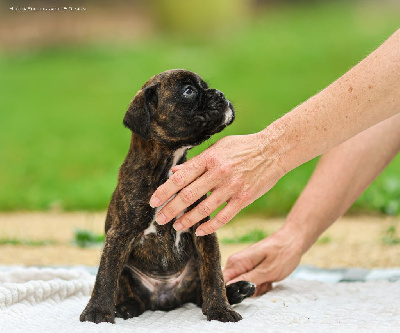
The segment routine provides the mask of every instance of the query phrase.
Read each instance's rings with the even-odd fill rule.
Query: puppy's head
[[[204,141],[214,134],[220,131],[234,120],[234,110],[232,104],[225,97],[223,93],[215,89],[209,89],[207,84],[196,74],[186,70],[178,70],[166,71],[151,78],[134,97],[125,115],[124,125],[146,140],[152,139],[172,148],[197,145]]]

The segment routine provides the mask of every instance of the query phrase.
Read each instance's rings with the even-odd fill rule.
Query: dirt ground
[[[105,213],[92,213],[79,212],[75,213],[0,213],[0,239],[14,239],[34,241],[49,240],[56,242],[52,245],[38,246],[6,245],[0,245],[0,265],[87,265],[94,266],[98,264],[101,251],[101,247],[82,249],[73,244],[74,230],[78,228],[90,230],[99,233],[103,231]],[[305,264],[328,268],[337,267],[362,267],[366,268],[381,267],[400,267],[400,245],[389,245],[382,242],[383,235],[390,226],[395,226],[398,231],[400,227],[400,219],[391,217],[345,217],[338,221],[323,235],[325,242],[318,242],[313,247],[303,258],[301,264]],[[267,219],[248,218],[233,221],[218,231],[219,239],[237,237],[253,229],[263,229],[269,234],[275,231],[283,223],[283,219]],[[229,255],[247,247],[250,244],[241,244],[229,245],[221,244],[222,264],[224,265]]]

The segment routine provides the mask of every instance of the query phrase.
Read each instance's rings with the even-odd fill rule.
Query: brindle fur
[[[114,322],[115,315],[125,319],[140,315],[146,310],[170,310],[190,301],[200,306],[208,320],[237,321],[241,319],[240,315],[231,308],[230,304],[239,303],[244,298],[254,293],[254,285],[248,282],[241,281],[225,288],[220,265],[220,254],[216,234],[196,238],[194,231],[199,224],[178,235],[173,226],[173,221],[165,225],[155,225],[156,233],[145,234],[145,230],[151,225],[157,211],[149,205],[150,197],[155,190],[168,179],[173,163],[182,164],[186,159],[186,149],[181,147],[196,145],[224,128],[228,124],[223,124],[224,111],[230,104],[220,92],[212,89],[196,74],[183,70],[172,70],[160,74],[150,79],[134,97],[125,116],[124,124],[133,131],[129,151],[119,171],[118,184],[114,192],[108,209],[105,226],[106,239],[91,299],[80,317],[80,321],[105,322]],[[186,83],[198,89],[198,101],[190,103],[178,99],[178,93]],[[182,153],[177,162],[173,160],[180,148]],[[175,245],[180,236],[179,247]]]

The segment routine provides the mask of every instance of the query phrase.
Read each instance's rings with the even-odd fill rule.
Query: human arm
[[[161,224],[167,223],[209,191],[211,195],[196,207],[178,219],[173,226],[178,230],[187,229],[211,213],[223,203],[228,203],[214,218],[198,227],[196,234],[201,235],[212,233],[230,220],[243,208],[271,189],[282,176],[294,168],[334,147],[367,128],[399,113],[400,109],[400,29],[380,47],[332,84],[270,125],[259,133],[243,136],[234,136],[223,138],[202,153],[174,169],[175,173],[167,182],[159,187],[153,195],[150,202],[153,207],[161,206],[176,193],[180,191],[158,214],[157,221]]]
[[[329,226],[348,210],[351,205],[390,162],[400,149],[400,113],[364,131],[322,155],[312,176],[288,215],[285,223],[276,233],[240,252],[229,257],[224,271],[225,282],[229,283],[239,280],[247,280],[257,284],[256,294],[260,295],[270,289],[271,282],[280,281],[289,275],[298,265],[302,256]]]

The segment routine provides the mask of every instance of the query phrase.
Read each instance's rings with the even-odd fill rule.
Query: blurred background
[[[400,1],[343,1],[195,0],[113,1],[1,1],[0,7],[0,211],[102,211],[106,209],[116,182],[118,169],[128,149],[130,132],[122,126],[123,116],[132,97],[144,82],[153,75],[171,68],[184,68],[197,72],[213,87],[222,90],[235,106],[238,115],[232,126],[191,152],[191,156],[203,150],[222,136],[257,132],[335,80],[376,48],[400,26]],[[286,175],[271,191],[240,213],[264,216],[285,216],[307,181],[317,161],[313,160]],[[400,160],[398,156],[352,208],[351,213],[400,214]]]

